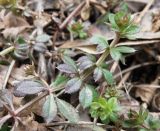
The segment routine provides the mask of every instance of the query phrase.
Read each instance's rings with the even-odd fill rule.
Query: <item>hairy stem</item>
[[[11,46],[7,48],[0,52],[0,56],[4,56],[9,53],[11,52],[16,48],[13,46]]]
[[[81,76],[82,80],[85,80],[94,70],[97,66],[100,66],[105,60],[110,53],[110,50],[107,48],[105,51],[100,57],[96,63],[96,66],[95,65],[90,68],[86,70],[85,71],[82,75],[82,78]],[[110,47],[111,48],[115,46],[118,42],[120,38],[120,37],[119,33],[116,33],[115,39],[111,42]]]

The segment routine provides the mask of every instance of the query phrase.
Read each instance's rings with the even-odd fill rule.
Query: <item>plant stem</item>
[[[14,111],[16,116],[22,112],[26,109],[33,105],[38,101],[44,98],[45,96],[49,95],[48,91],[46,91],[42,93],[38,96],[29,102],[27,103],[23,106]],[[11,114],[9,114],[5,116],[0,119],[0,123],[4,123],[3,122],[8,120],[9,119],[13,117]],[[64,88],[65,87],[60,87],[62,88],[55,88],[51,90],[51,93],[58,91]]]
[[[0,52],[0,56],[4,56],[9,53],[11,52],[16,48],[13,46],[11,46],[7,48]]]
[[[73,17],[79,13],[85,4],[87,2],[84,1],[82,2],[80,2],[82,3],[78,5],[73,11],[73,12],[70,13],[70,14],[64,21],[60,26],[59,28],[60,30],[64,29],[69,22],[70,22]]]
[[[114,40],[111,42],[110,47],[110,48],[114,47],[119,41],[120,39],[120,35],[117,31],[116,34],[114,35],[116,35]]]
[[[80,121],[77,123],[72,123],[68,121],[63,121],[65,122],[60,122],[48,123],[50,124],[43,123],[42,125],[49,127],[50,127],[58,125],[64,125],[68,124],[73,125],[91,125],[95,124],[92,122]],[[97,126],[105,126],[105,124],[97,123]],[[114,128],[111,126],[109,126],[109,128]]]
[[[23,106],[19,108],[15,111],[15,114],[16,116],[24,110],[28,108],[34,104],[38,101],[42,99],[46,96],[49,95],[48,91],[42,93],[41,94],[29,102],[27,103]],[[96,67],[95,65],[93,66],[89,69],[85,71],[87,72],[84,72],[84,74],[82,74],[82,79],[85,80],[93,71]],[[98,63],[98,64],[103,63],[103,62],[109,54],[107,56],[106,50],[101,56],[98,61],[101,61],[99,62]],[[117,33],[115,38],[110,45],[110,47],[114,47],[114,45],[118,43],[119,39],[119,35]],[[5,123],[3,122],[13,117],[11,114],[9,114],[5,116],[0,119],[0,123]],[[64,87],[60,87],[62,88],[55,88],[50,91],[50,93],[54,93],[53,92],[62,90]],[[5,50],[1,52],[0,51],[0,55],[2,55],[6,54],[11,51],[11,49],[14,50],[14,47],[11,46],[9,51],[7,51],[7,53],[1,53],[5,51]],[[109,52],[109,51],[107,48],[108,52]]]
[[[110,53],[110,50],[107,48],[105,51],[100,57],[96,63],[96,66],[95,65],[90,68],[86,70],[85,71],[82,75],[82,78],[81,76],[82,80],[85,80],[94,70],[97,66],[100,66],[104,61]],[[120,38],[120,37],[119,33],[116,33],[116,35],[113,41],[111,42],[110,47],[111,48],[115,46],[118,42]]]
[[[103,54],[101,56],[96,63],[97,66],[100,66],[104,61],[109,54],[109,49],[107,48]]]

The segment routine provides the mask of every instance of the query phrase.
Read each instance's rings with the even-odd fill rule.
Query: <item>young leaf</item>
[[[91,42],[95,44],[98,44],[97,49],[97,51],[101,51],[109,47],[108,41],[107,41],[105,37],[98,35],[93,36],[90,40],[90,42]]]
[[[79,96],[79,100],[81,104],[83,107],[84,108],[86,108],[90,106],[92,102],[93,98],[93,93],[90,87],[88,86],[84,87],[80,92]]]
[[[73,123],[77,123],[79,120],[79,116],[74,107],[70,104],[60,99],[56,98],[57,105],[60,112],[61,113],[62,113],[64,117],[68,119],[69,121]]]
[[[114,79],[112,73],[105,69],[101,70],[103,71],[103,74],[105,79],[109,85],[113,85],[114,83]]]
[[[22,96],[36,94],[44,90],[45,90],[44,86],[38,82],[31,80],[24,80],[20,82],[16,85],[16,88],[14,92],[15,95],[18,96]]]
[[[77,78],[72,78],[72,79],[68,81],[65,87],[65,92],[68,93],[73,93],[79,90],[82,84],[82,80],[80,78],[76,77]]]
[[[115,20],[115,15],[111,13],[109,15],[109,20],[111,24],[112,28],[118,31],[119,29],[119,28]]]
[[[100,67],[99,69],[98,66],[94,71],[94,75],[93,75],[95,82],[101,79],[102,75],[102,71]]]
[[[46,34],[40,34],[42,35],[38,35],[36,38],[36,41],[39,42],[40,42],[44,43],[49,41],[50,40],[50,36]]]
[[[111,97],[108,101],[108,106],[112,108],[114,112],[115,111],[119,111],[120,109],[120,107],[118,105],[117,98],[115,97]]]
[[[43,106],[42,110],[44,119],[45,119],[47,123],[51,122],[55,117],[57,114],[57,106],[55,101],[54,98],[53,94],[50,94],[47,98]]]
[[[20,44],[25,44],[26,42],[23,37],[19,36],[17,40],[17,43]]]
[[[134,53],[136,50],[133,48],[125,46],[119,46],[121,47],[116,47],[115,50],[119,51],[121,53]]]
[[[112,58],[116,61],[119,61],[121,59],[122,55],[118,50],[115,49],[117,48],[111,48],[110,50],[110,54]]]
[[[76,69],[71,66],[67,64],[61,64],[56,68],[62,72],[70,74],[74,74],[77,73],[77,70],[74,70]]]
[[[64,55],[62,58],[62,60],[63,60],[65,64],[69,65],[76,70],[77,70],[77,67],[75,61],[74,63],[74,59],[73,61],[69,56]]]
[[[91,67],[93,64],[93,62],[89,60],[85,60],[87,61],[84,61],[80,63],[79,64],[78,66],[81,71],[82,69],[82,71],[86,69]]]

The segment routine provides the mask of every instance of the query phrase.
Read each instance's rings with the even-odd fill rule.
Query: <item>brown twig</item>
[[[68,121],[63,121],[65,122],[57,122],[46,124],[47,123],[41,124],[48,127],[50,127],[58,125],[67,125],[65,124],[69,125],[67,124],[72,125],[91,125],[95,124],[92,122],[80,121],[77,123],[72,123]],[[97,123],[97,126],[105,126],[105,124]],[[111,127],[113,126],[108,126]]]
[[[12,60],[11,64],[10,65],[6,75],[5,78],[2,89],[5,89],[6,86],[10,75],[13,68],[15,64],[15,60]]]
[[[131,71],[141,67],[150,65],[159,64],[159,62],[153,62],[155,61],[151,62],[147,62],[136,65],[131,67],[124,70],[120,73],[116,73],[118,74],[114,75],[114,78],[116,78],[120,76],[120,75]]]
[[[79,13],[81,9],[82,9],[86,2],[84,1],[79,5],[74,9],[74,10],[64,21],[60,26],[59,29],[61,30],[65,28],[66,26],[71,20],[74,16],[78,14],[78,11]]]
[[[154,0],[150,0],[143,10],[140,14],[136,20],[136,23],[140,23],[145,14],[149,9],[154,2]]]
[[[48,91],[44,92],[37,97],[32,100],[24,105],[24,106],[21,107],[16,110],[15,111],[15,116],[19,116],[17,115],[20,114],[20,113],[34,104],[38,101],[42,99],[46,96],[49,95]],[[5,116],[0,119],[0,123],[1,123],[5,120],[7,120],[13,117],[11,114],[9,114]],[[56,91],[58,91],[64,88],[56,88],[58,89],[55,88],[51,90],[51,94],[52,93]]]

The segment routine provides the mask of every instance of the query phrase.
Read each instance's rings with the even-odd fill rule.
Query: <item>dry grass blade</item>
[[[74,41],[69,41],[65,42],[62,46],[58,47],[63,49],[72,48],[80,50],[90,54],[100,54],[103,52],[97,52],[96,49],[96,45],[89,42],[89,40],[76,40]]]

